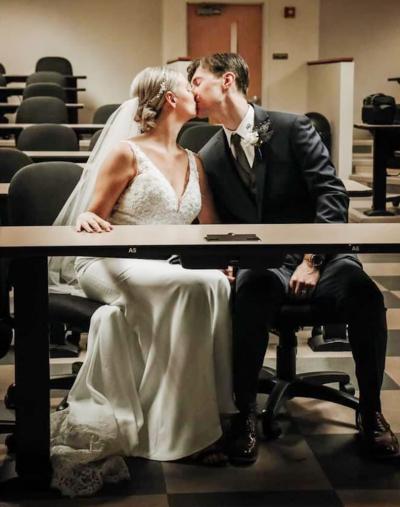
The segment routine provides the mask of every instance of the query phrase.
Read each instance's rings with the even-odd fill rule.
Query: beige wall
[[[132,77],[145,66],[161,64],[161,0],[56,0],[0,0],[0,34],[1,60],[9,73],[32,73],[36,62],[40,57],[56,55],[66,57],[72,62],[74,73],[87,75],[88,79],[78,82],[88,90],[78,96],[87,107],[80,115],[82,121],[91,118],[93,109],[104,103],[120,102],[127,98]]]
[[[380,92],[392,95],[400,102],[400,85],[386,81],[388,77],[400,75],[400,0],[394,0],[328,0],[321,0],[320,37],[320,58],[327,58],[341,56],[352,56],[355,60],[355,74],[354,119],[360,122],[362,98],[371,93]],[[364,135],[359,131],[355,131],[355,135],[359,137]]]
[[[262,1],[230,0],[222,0],[217,3],[263,4],[263,36],[262,103],[271,109],[275,109],[298,112],[305,112],[307,103],[306,97],[307,85],[306,62],[318,58],[319,13],[319,0],[290,0],[289,5],[297,7],[297,17],[293,19],[284,19],[283,14],[283,7],[288,4],[287,0],[266,0]],[[163,15],[162,54],[163,62],[182,56],[186,56],[187,46],[186,19],[186,0],[163,0]],[[289,60],[272,60],[272,52],[289,52]],[[202,0],[194,0],[190,3],[202,3]]]
[[[1,59],[10,73],[31,73],[37,59],[44,55],[64,55],[72,61],[75,73],[87,74],[88,80],[80,82],[89,90],[79,96],[88,108],[81,115],[82,121],[90,118],[93,109],[102,103],[122,101],[127,95],[130,82],[134,74],[147,65],[157,65],[169,59],[186,55],[186,0],[63,0],[0,0],[0,35]],[[234,3],[262,3],[264,7],[263,18],[263,105],[276,109],[304,112],[307,108],[307,81],[306,62],[313,59],[352,55],[355,59],[355,94],[354,107],[356,120],[360,118],[361,99],[367,94],[380,91],[394,95],[400,103],[400,86],[386,81],[387,77],[400,74],[400,0],[394,0],[304,0],[292,0],[288,3],[297,7],[297,18],[285,20],[282,16],[286,0],[247,1],[243,0],[219,0]],[[289,60],[272,60],[272,52],[289,52]]]

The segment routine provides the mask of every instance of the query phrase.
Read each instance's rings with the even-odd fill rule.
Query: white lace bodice
[[[130,225],[135,224],[139,225],[154,224],[190,224],[199,214],[201,207],[201,197],[198,174],[194,154],[187,149],[189,165],[189,176],[182,196],[179,198],[170,183],[163,174],[138,145],[131,141],[122,141],[128,143],[137,161],[137,174],[130,184],[121,195],[114,208],[110,217],[110,223],[117,225]]]

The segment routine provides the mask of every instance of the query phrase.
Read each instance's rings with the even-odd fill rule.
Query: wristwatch
[[[323,254],[306,254],[305,253],[304,258],[306,261],[310,266],[310,267],[319,268],[322,266],[325,260],[325,255]]]

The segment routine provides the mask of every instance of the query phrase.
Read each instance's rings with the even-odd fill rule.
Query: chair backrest
[[[92,151],[96,143],[102,132],[102,128],[94,133],[90,139],[89,147],[89,151]]]
[[[41,71],[30,74],[27,78],[26,84],[40,83],[44,83],[49,82],[58,84],[63,87],[67,86],[66,85],[66,79],[63,75],[58,72],[50,71]]]
[[[63,87],[56,83],[47,82],[49,83],[33,83],[26,86],[23,93],[23,99],[40,96],[47,96],[56,97],[60,99],[64,102],[66,102],[66,93]]]
[[[328,120],[325,116],[320,113],[316,112],[309,112],[305,114],[310,120],[316,130],[319,134],[324,144],[330,153],[331,151],[331,129],[330,124]]]
[[[0,148],[0,183],[9,183],[16,172],[23,167],[32,163],[32,160],[22,152],[13,148]],[[7,203],[6,199],[0,199],[0,225],[8,225]],[[1,273],[0,276],[0,288],[2,284],[1,281]],[[2,303],[0,302],[0,308]]]
[[[0,102],[8,102],[8,99],[7,94],[0,91]],[[1,87],[5,87],[7,84],[6,78],[0,73],[0,85]],[[1,117],[4,118],[4,116]]]
[[[17,148],[21,150],[64,151],[79,151],[79,141],[75,131],[65,125],[53,124],[46,124],[32,125],[22,130],[17,139]]]
[[[186,130],[195,126],[204,125],[204,122],[202,122],[195,120],[191,120],[183,124],[177,136],[177,140],[178,144],[181,137]]]
[[[9,183],[16,172],[23,167],[32,163],[32,159],[22,152],[17,149],[13,148],[0,148],[0,183]]]
[[[0,74],[5,74],[6,72],[6,70],[3,64],[1,62],[0,65]]]
[[[179,144],[184,148],[190,149],[192,151],[196,153],[223,127],[215,125],[206,125],[197,125],[186,129],[182,134],[179,140]]]
[[[33,225],[51,225],[79,180],[83,168],[75,163],[51,161],[31,164],[18,171],[11,181],[9,189],[8,200],[9,223],[14,226]]]
[[[95,124],[105,124],[111,114],[121,105],[119,104],[105,104],[96,109],[96,110],[93,117],[92,123]]]
[[[54,71],[58,72],[63,75],[73,75],[72,65],[69,60],[63,57],[54,56],[52,57],[43,57],[38,60],[36,64],[35,71]]]
[[[68,123],[68,113],[66,105],[61,99],[54,97],[32,97],[22,101],[17,111],[15,123]]]

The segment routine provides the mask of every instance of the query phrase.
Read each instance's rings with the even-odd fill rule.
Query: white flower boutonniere
[[[254,129],[246,135],[243,139],[243,144],[248,146],[250,145],[259,148],[261,145],[270,140],[274,132],[271,127],[271,122],[269,117],[265,121],[254,127]]]

